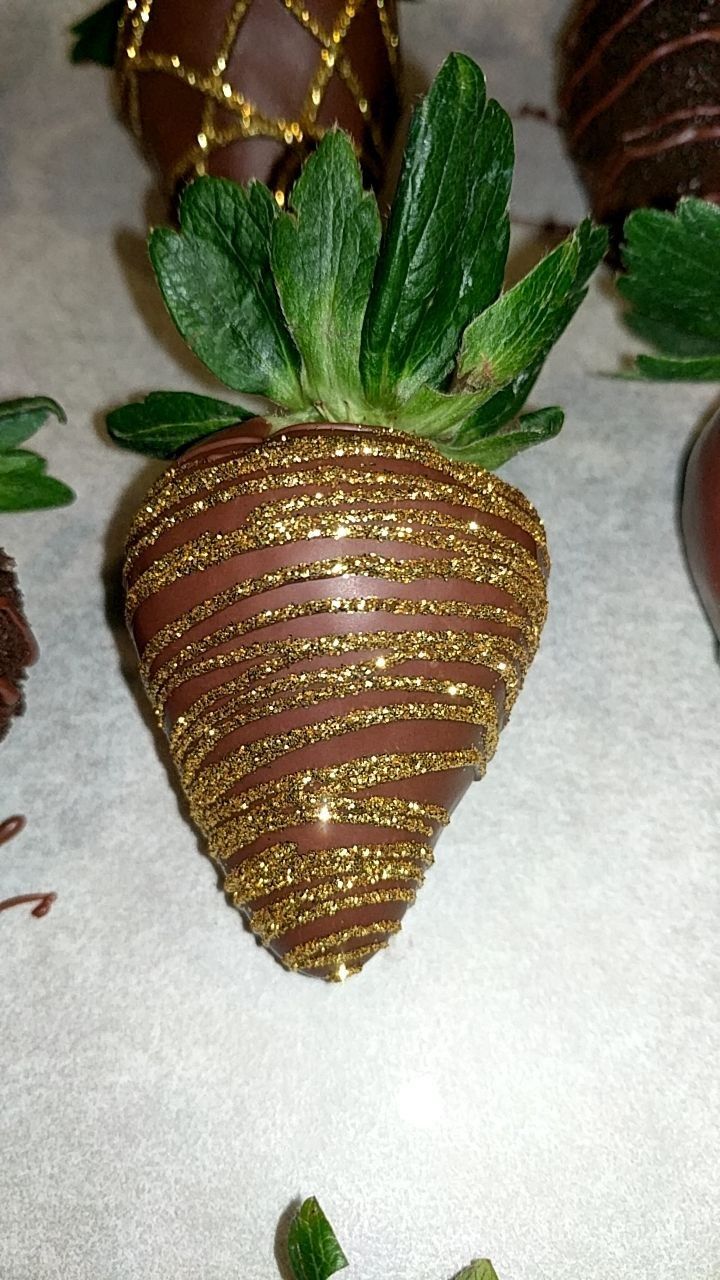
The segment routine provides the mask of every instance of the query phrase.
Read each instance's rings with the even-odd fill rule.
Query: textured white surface
[[[110,447],[99,430],[102,408],[152,387],[205,387],[162,314],[141,246],[146,217],[161,214],[146,167],[111,114],[104,74],[65,65],[62,31],[77,9],[72,0],[1,0],[4,42],[0,51],[0,395],[45,390],[65,403],[71,422],[41,438],[57,474],[74,481],[79,501],[69,511],[2,520],[0,543],[15,552],[43,657],[29,684],[29,713],[2,749],[0,813],[27,812],[27,833],[0,852],[0,897],[35,887],[59,891],[57,906],[43,922],[16,911],[0,918],[0,1274],[4,1280],[272,1280],[277,1222],[294,1196],[317,1193],[336,1226],[359,1280],[441,1280],[476,1255],[491,1255],[503,1280],[654,1280],[669,1274],[702,1280],[720,1277],[720,997],[718,812],[720,677],[710,634],[687,578],[676,528],[676,490],[682,454],[713,390],[634,386],[592,377],[630,346],[602,280],[546,369],[536,399],[566,404],[569,422],[559,440],[505,469],[543,511],[554,557],[552,612],[539,657],[487,779],[473,790],[441,846],[438,864],[393,948],[343,989],[288,976],[257,947],[223,899],[181,811],[137,690],[117,614],[117,564],[123,530],[154,468]],[[426,73],[454,46],[475,54],[508,107],[551,99],[551,38],[562,0],[428,0],[405,10],[406,53]],[[574,218],[582,202],[552,132],[530,121],[519,127],[518,211]]]

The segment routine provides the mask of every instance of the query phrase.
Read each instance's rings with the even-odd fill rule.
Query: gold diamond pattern
[[[391,67],[397,69],[398,34],[389,0],[346,0],[331,30],[325,29],[300,0],[276,0],[292,19],[314,38],[318,46],[318,59],[300,112],[296,119],[272,118],[263,113],[226,74],[240,30],[255,0],[234,0],[228,16],[222,41],[209,73],[188,65],[175,53],[158,53],[144,49],[143,43],[154,0],[127,0],[120,24],[118,63],[121,97],[137,139],[143,140],[138,80],[145,71],[165,72],[203,94],[202,124],[195,139],[178,161],[169,179],[172,186],[205,173],[211,153],[244,138],[264,137],[284,143],[287,147],[300,150],[305,141],[318,142],[327,129],[317,121],[328,88],[335,74],[342,79],[368,128],[378,161],[385,151],[379,122],[374,119],[371,104],[345,46],[349,31],[361,11],[370,5],[376,7]],[[230,125],[218,122],[218,107],[235,118]],[[276,190],[277,202],[284,203],[284,190]]]

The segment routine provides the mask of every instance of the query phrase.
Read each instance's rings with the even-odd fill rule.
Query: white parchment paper
[[[6,1280],[273,1280],[277,1223],[296,1196],[318,1194],[361,1280],[443,1280],[475,1256],[491,1256],[502,1280],[716,1280],[720,1273],[720,853],[720,673],[711,636],[687,576],[676,527],[680,462],[714,389],[640,386],[595,377],[633,344],[620,325],[604,279],[548,363],[535,402],[565,404],[569,417],[561,438],[504,469],[541,508],[554,557],[550,619],[540,653],[486,780],[470,792],[400,938],[357,979],[338,989],[287,975],[257,946],[223,898],[168,779],[166,759],[142,704],[119,620],[117,563],[129,516],[157,468],[111,447],[101,432],[102,410],[146,389],[211,387],[166,320],[142,248],[147,219],[163,217],[151,174],[111,112],[106,75],[66,64],[63,29],[83,5],[72,0],[0,0],[0,395],[47,391],[66,405],[69,425],[48,428],[37,444],[79,496],[73,509],[1,520],[0,543],[15,554],[43,657],[28,682],[28,713],[1,749],[0,814],[26,812],[27,832],[0,851],[0,897],[37,888],[59,892],[53,912],[40,922],[17,910],[0,917],[0,1276]],[[452,47],[474,54],[507,107],[552,102],[551,39],[564,5],[557,0],[425,0],[404,10],[405,52],[419,83]],[[583,203],[553,130],[529,121],[518,126],[517,212],[572,220]],[[536,251],[519,232],[514,263]]]

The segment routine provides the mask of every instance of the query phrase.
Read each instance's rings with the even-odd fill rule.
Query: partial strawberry
[[[38,431],[50,413],[64,423],[65,414],[56,402],[46,397],[40,396],[0,402],[0,513],[13,513],[64,505],[73,500],[74,495],[66,485],[45,473],[45,461],[34,452],[19,448]],[[22,598],[15,573],[14,561],[0,548],[0,742],[6,735],[13,719],[24,711],[23,685],[27,667],[36,661],[38,654],[37,646],[24,613]]]
[[[653,210],[639,210],[626,221],[624,258],[627,275],[618,280],[618,288],[630,306],[626,320],[634,331],[658,349],[658,355],[638,355],[632,368],[637,377],[674,381],[720,381],[720,209],[713,203],[690,198],[681,201],[675,214]],[[720,414],[715,414],[703,428],[691,451],[685,475],[682,509],[682,523],[689,565],[699,594],[716,633],[720,639]]]
[[[632,210],[646,206],[668,209],[686,195],[720,199],[720,48],[715,8],[705,0],[683,0],[679,3],[650,0],[575,0],[561,39],[559,102],[568,148],[587,190],[594,217],[611,225],[614,238],[621,238],[623,220]]]
[[[249,422],[235,404],[166,392],[110,414],[109,431],[123,446],[179,458],[151,490],[130,531],[125,568],[127,614],[148,693],[167,734],[192,812],[225,876],[226,890],[260,938],[290,968],[337,980],[355,972],[395,934],[433,859],[436,838],[471,780],[482,775],[536,649],[545,616],[548,561],[543,526],[528,499],[490,472],[515,453],[559,432],[562,410],[547,407],[518,417],[549,351],[580,304],[607,243],[605,233],[586,223],[508,294],[500,294],[508,246],[508,197],[514,156],[508,115],[486,96],[483,74],[469,58],[452,54],[414,117],[397,194],[385,232],[348,138],[331,132],[308,162],[283,213],[265,188],[202,178],[186,191],[180,209],[180,232],[158,229],[150,237],[151,257],[169,312],[196,355],[233,390],[267,397],[276,409]]]
[[[172,196],[187,180],[206,173],[245,182],[255,177],[269,184],[281,201],[305,158],[329,128],[338,123],[354,140],[368,179],[380,186],[400,116],[399,43],[395,0],[326,0],[309,4],[297,0],[145,0],[112,0],[73,27],[72,61],[94,61],[113,68],[124,119],[144,147]]]

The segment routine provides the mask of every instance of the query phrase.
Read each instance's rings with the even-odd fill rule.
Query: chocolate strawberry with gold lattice
[[[355,971],[395,934],[433,859],[435,840],[472,778],[481,777],[535,651],[546,610],[547,556],[543,526],[528,500],[492,472],[513,454],[558,432],[563,414],[554,407],[518,416],[550,348],[571,319],[606,246],[605,233],[586,222],[519,284],[500,295],[508,244],[507,204],[512,170],[512,130],[506,113],[486,96],[483,75],[469,58],[452,55],[414,118],[399,187],[384,235],[374,197],[364,191],[353,147],[341,132],[330,133],[309,160],[283,213],[265,188],[200,178],[183,196],[180,233],[156,229],[149,240],[152,259],[170,314],[197,356],[233,390],[267,397],[277,408],[248,422],[237,405],[189,394],[159,392],[109,415],[110,431],[121,444],[177,459],[151,491],[131,527],[125,567],[127,614],[147,690],[165,730],[194,817],[224,873],[226,890],[260,937],[291,968],[335,978]]]
[[[95,60],[116,68],[118,95],[125,119],[158,167],[170,193],[190,178],[206,173],[244,182],[256,177],[274,187],[280,200],[304,158],[331,125],[339,124],[353,137],[369,180],[380,184],[399,116],[398,43],[395,0],[112,0],[75,27],[74,60]]]

